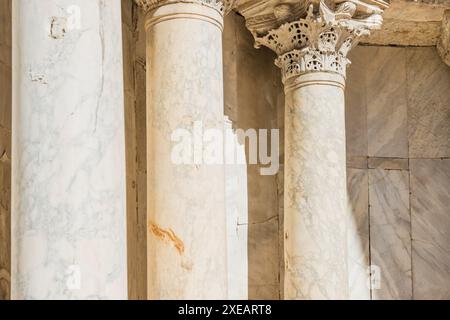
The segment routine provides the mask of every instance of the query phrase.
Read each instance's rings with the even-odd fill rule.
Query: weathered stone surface
[[[17,99],[13,99],[13,138],[12,166],[16,170],[12,177],[12,298],[17,299],[127,299],[125,174],[124,107],[120,0],[77,2],[82,13],[80,24],[67,25],[70,3],[60,0],[14,1],[13,31],[15,35],[13,49],[14,62],[13,87]],[[56,18],[61,24],[56,39],[52,33],[53,22]]]
[[[11,231],[11,138],[11,122],[12,100],[12,63],[11,48],[12,32],[11,28],[12,24],[11,8],[12,4],[11,0],[0,1],[0,300],[9,300],[11,288]]]
[[[247,20],[247,26],[255,38],[257,48],[264,45],[279,55],[275,63],[281,70],[286,96],[285,125],[284,230],[284,299],[348,299],[347,238],[348,212],[347,208],[345,134],[345,103],[344,93],[348,53],[357,43],[362,35],[368,35],[372,29],[377,29],[381,26],[382,2],[371,3],[357,2],[336,3],[322,1],[314,3],[301,2],[296,5],[270,2],[274,15],[261,24],[251,15],[261,16],[261,12],[254,11],[263,8],[261,2],[242,11]]]
[[[368,269],[370,264],[369,235],[369,198],[368,173],[368,169],[357,169],[347,168],[347,184],[349,204],[349,217],[347,234],[348,238],[348,259],[349,281],[349,298],[355,300],[370,300],[371,295],[370,290]]]
[[[384,18],[382,29],[378,31],[374,31],[370,37],[362,39],[363,43],[383,45],[420,46],[434,46],[437,44],[441,34],[441,28],[444,11],[450,8],[450,1],[446,0],[433,1],[393,0],[390,3],[390,7],[386,9],[383,16]]]
[[[450,66],[450,9],[444,12],[444,16],[442,21],[441,32],[440,38],[437,45],[438,52],[443,61],[449,66]]]
[[[412,158],[433,158],[450,157],[450,70],[442,61],[434,48],[406,48],[407,55],[408,107],[409,156]]]

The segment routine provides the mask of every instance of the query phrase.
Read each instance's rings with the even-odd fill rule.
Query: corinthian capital
[[[381,28],[383,10],[372,3],[376,3],[370,0],[372,5],[359,0],[321,0],[319,1],[308,1],[303,17],[292,18],[287,15],[283,18],[284,22],[275,28],[261,34],[256,30],[251,30],[256,38],[256,47],[265,46],[276,52],[278,56],[276,63],[283,71],[283,81],[293,76],[311,72],[327,72],[338,73],[345,77],[347,65],[351,62],[346,58],[348,53],[358,42],[360,37],[369,35],[371,30]]]
[[[439,54],[445,63],[449,66],[450,66],[450,10],[446,10],[444,14],[444,16],[442,24],[442,31],[440,39],[437,45],[437,49]]]
[[[135,0],[135,2],[147,12],[157,8],[164,5],[172,3],[194,3],[207,6],[217,10],[223,14],[225,14],[232,10],[237,0]]]

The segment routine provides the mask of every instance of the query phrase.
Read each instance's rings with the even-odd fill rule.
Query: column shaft
[[[226,227],[224,193],[224,166],[219,164],[210,165],[199,162],[178,165],[172,161],[171,155],[174,144],[171,140],[172,133],[178,129],[192,130],[194,123],[200,124],[206,129],[214,129],[223,135],[223,117],[222,14],[217,10],[199,3],[169,3],[149,12],[147,16],[148,103],[148,226],[149,230],[148,249],[149,299],[225,299],[227,290],[226,255]]]
[[[345,113],[345,107],[343,85],[344,80],[342,76],[328,73],[315,73],[296,78],[293,85],[286,85],[285,152],[285,217],[284,221],[285,237],[285,299],[346,299],[347,293],[346,220],[347,220],[346,201]],[[340,78],[340,82],[334,82],[334,78]]]
[[[13,63],[12,238],[12,298],[17,299],[127,299],[126,247],[124,115],[121,39],[120,0],[95,1],[89,0],[14,0],[13,5]]]

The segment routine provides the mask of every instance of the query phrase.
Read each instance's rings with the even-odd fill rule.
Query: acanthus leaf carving
[[[311,3],[307,11],[306,17],[282,24],[277,29],[271,30],[262,36],[255,35],[256,41],[256,47],[265,46],[276,52],[278,56],[276,63],[282,70],[284,82],[287,78],[305,73],[320,71],[338,73],[345,77],[347,65],[351,62],[347,59],[347,54],[358,42],[360,37],[368,35],[372,29],[380,29],[382,22],[381,9],[366,6],[363,12],[360,7],[365,3],[357,0],[350,0],[346,1],[334,0],[331,7],[322,0],[317,4]]]

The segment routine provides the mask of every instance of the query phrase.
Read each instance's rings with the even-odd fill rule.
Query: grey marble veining
[[[368,272],[369,264],[369,204],[368,181],[368,169],[355,169],[347,168],[347,184],[349,204],[349,218],[347,234],[348,242],[349,297],[353,300],[370,300],[370,285],[368,280],[369,276]]]
[[[379,287],[372,287],[372,296],[374,300],[385,299],[412,299],[411,256],[411,243],[409,203],[409,176],[408,171],[374,169],[369,171],[370,234],[371,244],[371,264],[377,268],[376,277],[380,276]]]
[[[365,58],[367,101],[368,154],[370,157],[408,157],[407,105],[406,94],[406,51],[402,48],[380,47],[375,48],[371,48]]]
[[[371,169],[378,169],[397,170],[408,170],[409,168],[409,159],[387,158],[369,158],[368,161],[368,167]]]
[[[408,105],[409,144],[410,146],[409,156],[412,158],[429,158],[450,157],[450,69],[441,59],[433,46],[429,48],[406,48],[407,56]]]
[[[411,208],[413,251],[413,265],[414,299],[450,299],[450,179],[450,160],[411,159]]]

